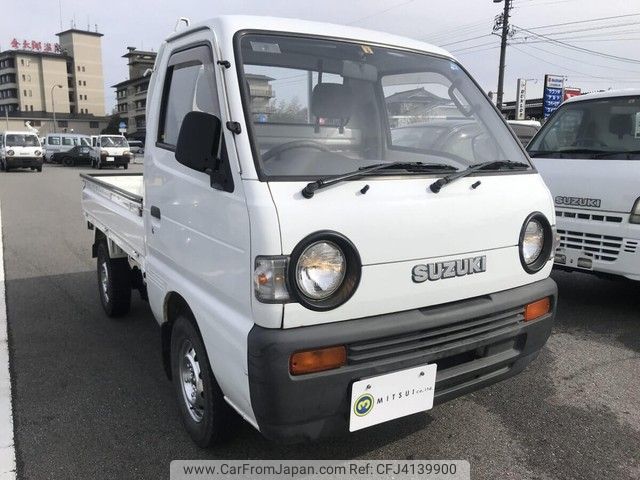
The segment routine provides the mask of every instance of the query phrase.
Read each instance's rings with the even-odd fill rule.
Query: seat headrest
[[[616,135],[620,138],[627,134],[631,135],[632,131],[632,119],[630,115],[626,114],[615,114],[610,117],[609,124],[609,130],[612,134]]]
[[[314,88],[312,92],[311,105],[311,111],[314,116],[332,119],[349,119],[352,113],[354,103],[351,88],[347,85],[332,83],[319,83]]]

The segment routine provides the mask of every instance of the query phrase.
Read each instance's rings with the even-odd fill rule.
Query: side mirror
[[[221,135],[221,121],[216,116],[203,112],[193,111],[186,114],[183,120],[178,137],[175,153],[176,160],[180,163],[195,170],[204,172],[208,169],[213,169],[216,156]]]

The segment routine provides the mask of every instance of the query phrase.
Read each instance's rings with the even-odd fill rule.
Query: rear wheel
[[[37,172],[42,172],[42,166],[36,168]]]
[[[212,372],[204,345],[190,315],[185,313],[180,313],[173,327],[171,339],[171,362],[172,378],[184,426],[194,442],[199,446],[204,448],[220,442],[226,439],[232,430],[233,423],[237,418],[235,413],[224,400],[223,394]]]
[[[123,166],[124,170],[128,170],[128,164],[124,164]]]
[[[62,162],[64,166],[69,167],[73,166],[75,162],[74,162],[73,158],[67,156],[63,158]]]
[[[103,307],[108,316],[113,317],[117,317],[125,315],[130,310],[131,296],[131,271],[127,258],[118,258],[114,259],[110,258],[108,247],[105,241],[101,241],[98,247],[97,256],[97,275],[100,298]]]

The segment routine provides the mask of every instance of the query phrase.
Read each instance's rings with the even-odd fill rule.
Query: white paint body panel
[[[629,223],[630,212],[636,200],[640,195],[640,160],[612,160],[541,158],[534,158],[533,161],[549,188],[554,198],[559,197],[571,197],[597,199],[601,201],[601,208],[574,207],[556,204],[556,209],[563,214],[557,218],[557,226],[560,231],[575,232],[583,234],[621,238],[622,249],[612,248],[618,252],[616,261],[593,259],[593,271],[625,276],[630,279],[640,281],[640,247],[632,247],[640,244],[640,225]],[[621,222],[596,221],[591,218],[578,218],[582,214],[610,217],[623,218]],[[578,256],[570,266],[576,269],[578,257],[585,257],[579,249]],[[558,253],[571,255],[573,252],[560,249]],[[573,217],[564,216],[565,211]]]

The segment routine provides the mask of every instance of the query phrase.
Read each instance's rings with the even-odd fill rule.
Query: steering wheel
[[[268,160],[274,157],[276,157],[288,150],[299,148],[313,148],[325,152],[331,151],[325,146],[319,142],[311,140],[297,140],[295,141],[289,142],[278,145],[270,149],[262,155],[262,160]]]
[[[576,140],[574,144],[574,146],[578,147],[589,148],[597,146],[600,147],[608,147],[608,145],[603,142],[602,141],[595,138],[590,138],[584,137],[586,138],[581,138]]]

